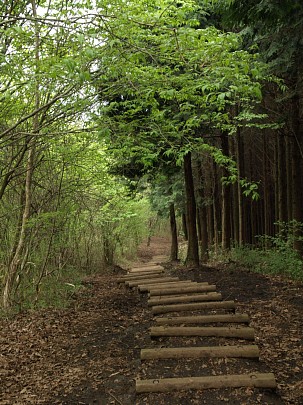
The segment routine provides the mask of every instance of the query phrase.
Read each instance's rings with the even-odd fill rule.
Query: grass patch
[[[275,248],[265,250],[246,246],[238,247],[232,248],[230,252],[218,253],[210,258],[213,261],[235,262],[236,266],[241,266],[253,271],[264,274],[280,275],[297,280],[303,280],[303,261],[295,251],[290,246],[285,246],[279,249]]]
[[[82,282],[87,273],[83,269],[79,269],[71,267],[66,267],[66,268],[56,271],[50,273],[44,277],[37,288],[37,278],[32,276],[31,281],[29,279],[21,281],[15,296],[15,306],[19,311],[31,309],[54,308],[64,308],[68,307],[79,291],[85,288]]]

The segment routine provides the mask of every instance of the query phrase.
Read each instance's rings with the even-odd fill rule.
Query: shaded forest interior
[[[150,239],[154,233],[165,234],[169,222],[172,242],[171,261],[181,258],[187,267],[196,267],[209,260],[251,261],[250,266],[260,271],[275,272],[302,279],[303,231],[303,108],[302,67],[303,6],[301,1],[248,0],[218,1],[201,0],[177,2],[161,1],[113,1],[77,2],[34,0],[13,0],[0,4],[0,73],[1,77],[0,148],[1,175],[0,180],[0,257],[1,305],[5,311],[50,306],[64,306],[81,287],[81,277],[117,264],[123,265],[133,258],[141,241]],[[186,241],[186,252],[177,248],[179,240]]]

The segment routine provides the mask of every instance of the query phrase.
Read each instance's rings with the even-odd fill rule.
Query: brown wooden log
[[[182,287],[182,288],[194,286],[195,286],[202,283],[200,283],[197,282],[189,280],[180,280],[180,281],[175,283],[175,285],[172,283],[167,284],[167,286],[163,285],[162,287],[159,283],[159,285],[152,285],[149,291],[149,295],[155,291],[169,290],[172,288],[177,288]],[[203,283],[203,285],[208,285],[208,283]]]
[[[210,315],[197,316],[193,316],[183,317],[184,316],[176,317],[161,317],[163,318],[157,317],[155,320],[157,324],[163,324],[167,325],[174,324],[196,324],[219,323],[249,323],[251,318],[246,314],[212,314]]]
[[[155,274],[160,274],[164,272],[164,269],[154,269],[156,270],[151,270],[139,272],[129,272],[126,274],[121,277],[133,277],[146,275]]]
[[[198,347],[190,347],[168,348],[142,349],[140,355],[142,360],[157,359],[165,359],[196,358],[212,358],[216,357],[229,358],[259,358],[259,350],[258,346],[254,345],[247,345],[237,346],[234,345],[230,346],[220,346]]]
[[[208,292],[210,293],[200,294],[187,295],[177,296],[173,296],[157,298],[148,300],[148,306],[162,305],[179,303],[192,302],[218,301],[222,299],[222,297],[221,293],[213,292]]]
[[[158,296],[158,297],[167,295],[184,294],[199,292],[207,292],[216,291],[216,285],[212,285],[197,283],[199,284],[197,284],[193,286],[183,287],[171,289],[154,289],[150,292],[150,296]]]
[[[148,271],[159,270],[160,269],[164,270],[164,267],[160,265],[151,265],[151,266],[135,268],[130,269],[129,272],[130,273],[136,273],[144,271],[144,272]]]
[[[175,281],[179,279],[176,277],[162,277],[162,276],[158,278],[153,277],[149,279],[139,280],[131,281],[127,281],[125,282],[128,286],[133,287],[135,287],[139,285],[152,284],[156,284],[160,282],[162,283],[171,281]]]
[[[276,381],[273,373],[251,373],[250,374],[234,375],[223,375],[199,377],[170,378],[160,379],[136,380],[136,393],[151,392],[166,392],[186,390],[194,389],[201,390],[205,389],[246,387],[269,388],[276,389]]]
[[[156,284],[149,284],[139,285],[139,287],[140,291],[144,292],[148,291],[152,291],[152,289],[157,288],[166,288],[164,289],[174,288],[180,285],[185,286],[193,285],[197,283],[189,281],[170,281],[172,282],[167,282]]]
[[[130,276],[126,275],[119,278],[117,280],[118,283],[122,283],[128,281],[141,280],[153,278],[163,277],[163,274],[161,273],[152,273],[152,274],[134,275]]]
[[[158,260],[153,260],[143,263],[139,263],[135,264],[132,268],[141,268],[153,266],[158,265],[160,265],[160,261]]]
[[[178,326],[174,327],[166,326],[156,326],[150,328],[150,334],[152,337],[165,336],[195,336],[218,337],[229,337],[245,339],[252,340],[254,339],[254,329],[249,327],[188,327]]]
[[[153,314],[157,314],[173,312],[178,312],[198,310],[211,309],[229,309],[234,310],[236,306],[234,301],[220,301],[218,302],[209,302],[197,303],[183,304],[179,304],[162,306],[156,306],[152,307],[152,312]]]

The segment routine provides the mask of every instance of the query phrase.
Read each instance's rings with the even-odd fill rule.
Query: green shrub
[[[249,247],[238,247],[231,250],[230,255],[231,260],[253,271],[268,274],[284,275],[285,276],[296,279],[303,279],[303,261],[291,247],[278,250],[273,248],[267,250],[257,249],[253,249]]]
[[[250,270],[265,274],[281,275],[295,279],[299,279],[303,280],[303,260],[293,248],[293,243],[298,230],[302,230],[303,224],[293,221],[286,223],[277,223],[279,230],[276,236],[258,236],[258,248],[250,246],[237,246],[233,248],[228,252],[217,251],[216,253],[210,251],[212,261],[235,262],[236,266],[240,265]]]
[[[60,270],[57,270],[44,277],[38,288],[37,287],[37,278],[29,279],[25,278],[21,281],[15,296],[15,303],[19,310],[29,309],[46,308],[52,307],[55,308],[63,308],[68,306],[75,295],[80,289],[84,288],[81,282],[86,273],[82,270],[70,267],[65,268]]]

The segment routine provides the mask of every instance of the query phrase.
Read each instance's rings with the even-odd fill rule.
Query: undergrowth
[[[82,281],[87,274],[83,269],[79,269],[69,266],[59,271],[55,271],[46,276],[37,288],[37,285],[34,278],[31,282],[28,280],[24,280],[18,288],[15,298],[15,308],[19,311],[31,309],[54,308],[64,308],[68,306],[76,295],[78,291],[84,288]]]
[[[252,271],[264,274],[282,275],[294,279],[299,279],[303,280],[303,261],[293,249],[289,248],[281,250],[273,249],[268,249],[266,250],[253,248],[245,246],[243,247],[238,247],[234,248],[229,252],[228,257],[229,260]]]

